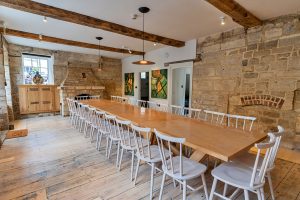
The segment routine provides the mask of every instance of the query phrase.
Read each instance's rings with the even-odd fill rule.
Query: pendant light
[[[149,12],[151,10],[147,7],[140,7],[139,10],[143,15],[143,52],[145,52],[144,49],[144,41],[145,43],[144,36],[144,14]],[[133,62],[133,64],[140,65],[152,65],[156,63],[154,62],[145,60],[145,54],[143,54],[143,59],[138,61]]]
[[[101,40],[104,38],[100,37],[96,37],[96,38],[99,42],[98,49],[98,55],[99,59],[98,63],[99,61],[98,66],[98,71],[102,71],[102,63],[101,59],[102,61],[101,56]]]

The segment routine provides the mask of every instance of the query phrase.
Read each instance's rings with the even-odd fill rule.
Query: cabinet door
[[[45,111],[53,111],[54,99],[53,100],[54,94],[53,87],[49,86],[43,86],[41,87],[40,88],[40,111],[44,112]]]
[[[19,94],[19,100],[20,110],[20,114],[26,114],[28,111],[27,93],[27,87],[20,87],[18,88]]]
[[[28,113],[35,113],[39,111],[40,104],[39,95],[39,87],[37,86],[29,86],[27,89],[27,97],[28,109]]]
[[[53,93],[55,93],[55,97],[53,98],[55,98],[54,107],[54,111],[60,111],[60,91],[61,90],[57,89],[57,87],[55,87],[53,88],[55,92]]]

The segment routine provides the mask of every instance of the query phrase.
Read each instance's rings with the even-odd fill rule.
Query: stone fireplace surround
[[[80,66],[80,67],[76,66],[76,64],[71,64],[69,63],[68,65],[66,77],[62,83],[58,88],[60,90],[60,94],[61,116],[65,116],[69,115],[68,107],[67,105],[66,98],[73,98],[78,95],[84,94],[88,94],[92,96],[98,96],[103,97],[103,94],[105,87],[101,85],[101,83],[94,74],[94,68],[92,67],[84,67]]]

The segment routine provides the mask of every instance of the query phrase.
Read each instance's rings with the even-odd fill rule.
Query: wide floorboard
[[[64,118],[59,116],[50,116],[52,117],[33,118],[24,120],[29,131],[29,135],[26,137],[6,140],[0,152],[0,200],[19,199],[29,199],[33,200],[54,199],[60,200],[67,199],[89,200],[112,199],[149,199],[150,167],[145,164],[141,166],[136,186],[130,180],[130,155],[124,155],[121,172],[115,168],[116,153],[116,149],[113,149],[111,158],[108,160],[105,156],[105,141],[103,141],[101,150],[97,151],[93,142],[71,127],[68,118]],[[276,163],[276,167],[272,174],[273,178],[273,182],[276,194],[276,199],[281,200],[300,200],[300,164],[277,159]],[[178,187],[174,189],[172,180],[167,180],[165,188],[164,199],[181,199],[181,192]],[[157,199],[161,182],[161,173],[158,172],[155,176],[154,189],[154,198]],[[205,199],[203,195],[203,190],[198,192],[189,193],[188,199]],[[210,191],[212,180],[210,175],[210,171],[207,171],[206,176]],[[269,200],[268,188],[266,187],[266,195]],[[194,180],[192,184],[197,184],[198,180]],[[256,199],[255,195],[251,195],[251,199]],[[243,199],[242,194],[236,199]],[[222,184],[218,188],[222,190]]]

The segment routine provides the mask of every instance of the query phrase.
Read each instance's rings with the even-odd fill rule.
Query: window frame
[[[26,53],[22,53],[22,80],[23,84],[29,85],[31,84],[35,84],[32,82],[30,83],[26,83],[25,73],[26,71],[26,67],[34,68],[33,67],[32,60],[35,59],[37,59],[37,67],[39,71],[40,72],[42,72],[40,71],[46,67],[44,67],[41,66],[41,60],[47,60],[47,83],[44,83],[48,85],[50,84],[54,84],[53,69],[53,67],[52,56],[42,55],[32,54]],[[31,60],[31,66],[25,66],[24,62],[26,58],[32,59]]]

